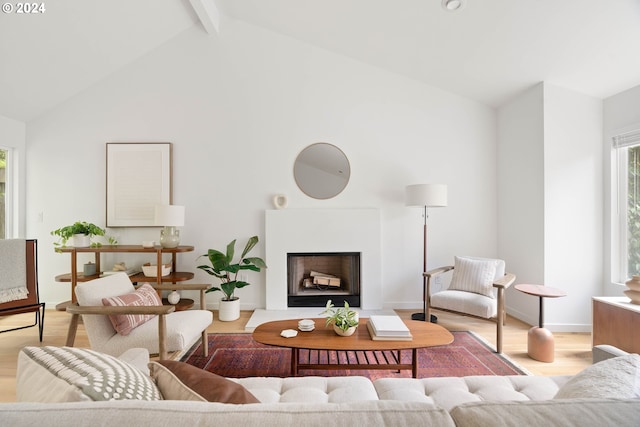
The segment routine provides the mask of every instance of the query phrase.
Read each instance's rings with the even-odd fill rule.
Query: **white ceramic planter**
[[[89,247],[91,243],[91,240],[89,235],[81,234],[74,234],[72,237],[72,242],[74,247]]]
[[[232,321],[237,320],[240,316],[240,303],[239,298],[234,299],[236,300],[226,301],[221,299],[219,303],[219,311],[218,313],[220,321]]]
[[[356,330],[357,326],[353,326],[349,328],[346,330],[344,330],[340,328],[334,324],[333,328],[336,334],[342,336],[351,336]]]

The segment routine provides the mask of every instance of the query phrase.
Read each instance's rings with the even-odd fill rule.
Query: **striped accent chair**
[[[439,268],[423,273],[427,279],[426,302],[426,318],[430,319],[430,309],[434,308],[495,321],[497,325],[496,348],[497,353],[502,353],[502,330],[506,319],[505,310],[505,291],[515,280],[515,275],[505,271],[505,260],[456,256],[454,265]],[[431,294],[432,279],[451,271],[449,286],[445,289]]]

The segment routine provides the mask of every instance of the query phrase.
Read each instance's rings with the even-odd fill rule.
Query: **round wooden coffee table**
[[[258,325],[253,333],[253,340],[263,344],[291,348],[291,375],[296,377],[301,369],[335,370],[340,369],[384,369],[393,370],[412,369],[412,376],[416,379],[418,366],[417,349],[422,348],[450,344],[454,339],[452,334],[441,326],[428,322],[409,320],[404,321],[413,336],[412,341],[386,341],[372,340],[366,325],[368,318],[361,318],[357,330],[352,336],[346,337],[338,336],[331,327],[325,328],[325,318],[314,319],[315,329],[309,332],[298,331],[297,336],[292,338],[284,338],[280,334],[283,330],[290,329],[297,330],[298,319],[268,322]],[[321,363],[320,360],[330,360],[328,352],[350,352],[352,357],[338,355],[336,363]],[[402,363],[401,350],[411,350],[411,363]],[[379,357],[366,357],[373,351],[377,352]],[[301,353],[308,357],[301,359]]]
[[[539,325],[529,329],[528,334],[528,354],[532,359],[544,362],[553,362],[554,358],[554,338],[552,333],[548,329],[544,328],[544,309],[543,298],[554,298],[566,296],[566,293],[562,290],[541,285],[531,284],[518,284],[514,287],[519,291],[531,295],[539,297]]]

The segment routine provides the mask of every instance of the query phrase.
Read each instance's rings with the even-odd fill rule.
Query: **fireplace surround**
[[[266,310],[288,310],[288,254],[297,253],[358,253],[360,266],[359,295],[361,309],[370,310],[382,310],[381,233],[380,213],[378,209],[369,208],[359,209],[293,209],[269,210],[265,212],[265,261],[269,267],[265,270],[266,278]],[[333,301],[337,306],[340,301]],[[323,296],[323,307],[326,300]]]

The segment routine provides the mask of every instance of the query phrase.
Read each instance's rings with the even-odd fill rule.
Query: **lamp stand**
[[[431,311],[427,308],[427,277],[423,274],[423,313],[413,313],[410,318],[413,320],[426,321],[427,317],[431,323],[437,323],[437,317],[427,312]],[[427,270],[427,206],[424,206],[424,210],[423,241],[423,273],[426,272]]]

